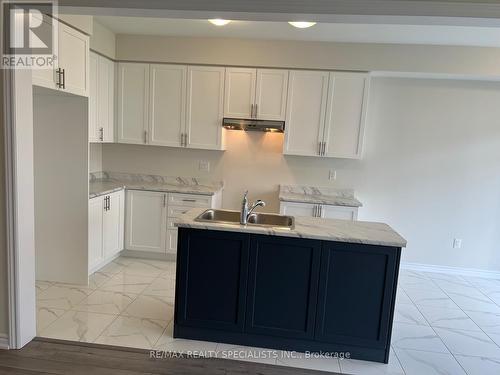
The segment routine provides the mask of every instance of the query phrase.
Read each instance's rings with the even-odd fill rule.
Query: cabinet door
[[[313,338],[316,311],[319,265],[321,250],[321,241],[282,237],[260,236],[252,236],[251,242],[246,321],[245,332],[292,338],[309,339]]]
[[[118,63],[118,106],[117,137],[119,143],[128,143],[143,144],[147,143],[147,135],[146,131],[148,122],[149,104],[149,64],[127,63]]]
[[[178,273],[176,277],[176,300],[175,305],[176,311],[175,318],[176,324],[188,326],[218,329],[229,331],[243,331],[245,311],[247,280],[249,238],[248,234],[179,228]]]
[[[288,70],[268,69],[257,69],[256,96],[255,100],[256,106],[256,117],[260,119],[271,120],[284,121],[286,113],[286,104],[288,81]]]
[[[120,236],[123,236],[123,216],[124,218],[123,207],[124,193],[121,191],[108,195],[109,199],[108,208],[104,210],[103,219],[103,248],[104,256],[107,258],[124,249],[120,246],[124,243]]]
[[[224,117],[231,118],[252,118],[252,109],[255,102],[256,76],[256,69],[244,68],[226,68],[225,84]]]
[[[51,69],[32,69],[32,82],[34,85],[43,87],[51,89],[56,89],[56,77],[55,72],[57,68],[57,59]],[[54,19],[49,17],[43,17],[43,20],[41,24],[37,29],[37,34],[44,38],[51,34],[53,29],[52,26],[52,22],[58,22]],[[40,20],[37,15],[33,16],[39,20]]]
[[[186,93],[186,80],[187,70],[186,66],[178,65],[152,64],[150,67],[150,107],[149,144],[155,145],[172,146],[181,147],[181,134],[185,127]]]
[[[286,116],[284,148],[284,153],[291,155],[319,156],[320,143],[323,139],[325,116],[328,88],[328,81],[329,73],[316,71],[291,71],[289,77],[289,81]]]
[[[103,208],[104,196],[89,199],[88,228],[89,248],[88,251],[88,268],[90,270],[97,265],[103,260]]]
[[[156,252],[165,253],[166,249],[166,232],[167,228],[166,205],[166,194],[162,193],[146,191],[127,191],[126,229],[125,233],[126,249],[131,250]]]
[[[97,117],[99,126],[103,128],[103,142],[114,142],[114,74],[115,76],[114,62],[99,55],[98,76],[97,84],[98,86],[97,105],[98,113]]]
[[[223,130],[222,126],[224,93],[224,81],[225,69],[218,67],[188,66],[187,93],[187,117],[186,122],[187,144],[189,148],[209,149],[220,150],[224,148],[223,139]]]
[[[65,87],[63,91],[69,92],[74,94],[88,97],[89,93],[89,37],[78,31],[60,22],[58,23],[59,41],[59,54],[58,67],[64,69],[64,79]]]
[[[390,318],[395,289],[396,262],[398,249],[389,247],[342,243],[323,241],[315,339],[324,342],[371,347],[385,347],[391,324]]]
[[[98,126],[98,109],[97,111],[98,103],[97,105],[98,98],[98,75],[99,57],[96,53],[91,52],[89,56],[89,73],[90,77],[89,90],[88,106],[89,138],[89,142],[100,142],[100,130]]]
[[[333,206],[329,205],[323,205],[321,209],[323,219],[324,218],[335,219],[352,220],[350,221],[357,220],[357,215],[358,209],[355,207]]]
[[[284,215],[298,216],[315,217],[317,210],[317,205],[313,204],[304,203],[286,202],[280,202],[280,213]]]
[[[326,143],[326,156],[332,157],[351,158],[361,158],[367,100],[369,79],[367,74],[361,73],[331,72],[330,77],[327,111],[324,139]]]

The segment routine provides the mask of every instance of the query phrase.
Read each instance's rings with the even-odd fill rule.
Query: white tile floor
[[[500,280],[473,278],[435,273],[429,273],[401,270],[394,321],[390,361],[388,365],[364,361],[326,358],[305,358],[303,354],[264,350],[264,355],[255,348],[178,339],[172,338],[175,273],[175,263],[121,257],[94,274],[89,287],[82,287],[37,281],[38,336],[141,348],[183,352],[192,351],[214,351],[219,357],[224,349],[237,359],[351,374],[389,374],[424,375],[441,374],[500,375]]]

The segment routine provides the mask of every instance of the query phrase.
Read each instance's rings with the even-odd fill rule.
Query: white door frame
[[[34,212],[33,140],[33,127],[31,70],[4,70],[3,74],[4,134],[5,157],[6,219],[7,273],[8,285],[8,318],[9,322],[8,347],[12,349],[22,348],[36,336],[36,302],[35,279]],[[23,105],[19,105],[19,99],[23,99]]]

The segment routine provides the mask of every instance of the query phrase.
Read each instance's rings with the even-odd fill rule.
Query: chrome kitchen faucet
[[[250,215],[251,215],[255,208],[259,207],[257,206],[265,207],[266,203],[264,201],[260,200],[255,201],[249,209],[247,196],[248,194],[248,189],[244,194],[243,198],[242,203],[240,218],[240,224],[245,225],[248,223],[248,219]]]

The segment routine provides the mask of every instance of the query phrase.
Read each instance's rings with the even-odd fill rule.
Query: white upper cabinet
[[[57,66],[54,66],[53,69],[32,69],[32,83],[35,85],[52,89],[57,89],[55,71],[56,73]],[[37,29],[37,34],[39,34],[45,38],[52,33],[52,24],[45,17],[41,24]],[[56,22],[54,18],[51,22]],[[57,60],[56,62],[53,64],[57,64]]]
[[[288,80],[288,70],[268,69],[236,68],[226,68],[225,94],[224,105],[224,117],[233,118],[255,118],[269,120],[284,120],[286,111],[286,100]]]
[[[255,100],[254,117],[261,119],[270,120],[284,121],[286,114],[287,89],[289,72],[287,70],[267,69],[258,69],[257,74],[256,93]]]
[[[246,68],[226,68],[225,87],[224,110],[224,117],[233,118],[249,118],[253,117],[253,112],[255,100],[256,76],[256,69]]]
[[[153,145],[174,146],[181,147],[181,136],[185,127],[186,95],[186,89],[187,67],[180,65],[152,64],[150,67],[150,116],[148,142]]]
[[[316,71],[290,71],[289,76],[289,83],[285,127],[284,154],[312,156],[319,155],[320,144],[323,138],[328,89],[329,72]]]
[[[58,55],[53,69],[37,69],[33,70],[33,84],[39,86],[59,90],[81,96],[89,96],[90,87],[89,66],[89,37],[82,33],[54,19],[51,22],[58,22]],[[45,18],[36,32],[47,33],[52,32],[52,25]]]
[[[83,96],[89,96],[89,37],[78,31],[64,24],[58,23],[59,41],[59,54],[57,63],[59,68],[63,69],[62,74],[62,81],[61,83],[63,91]]]
[[[96,54],[91,52],[89,56],[89,76],[90,74],[89,93],[88,110],[89,114],[88,116],[89,128],[88,132],[89,138],[89,142],[99,142],[101,141],[100,137],[101,133],[98,126],[97,111],[98,89],[98,71],[99,61],[98,63],[99,56]]]
[[[118,107],[117,136],[118,142],[122,143],[147,144],[147,135],[149,112],[149,65],[136,63],[118,63]]]
[[[191,148],[220,150],[224,149],[224,144],[222,123],[224,100],[224,84],[225,68],[218,67],[198,66],[188,66],[187,91],[186,140],[186,146]]]
[[[89,98],[89,142],[113,142],[114,138],[114,74],[115,76],[114,63],[110,60],[91,52],[89,60],[90,81]]]
[[[346,158],[361,158],[363,141],[369,80],[368,74],[361,73],[306,71],[290,71],[287,105],[287,111],[285,131],[284,154],[297,155]]]
[[[367,73],[330,72],[328,100],[325,126],[324,143],[325,141],[324,152],[325,156],[331,157],[350,158],[360,158],[361,156],[364,131],[365,117],[367,106],[367,102],[369,79]]]
[[[100,128],[102,128],[102,142],[114,142],[114,108],[115,66],[114,62],[104,57],[99,56],[97,87],[98,87],[97,98],[97,123]]]

